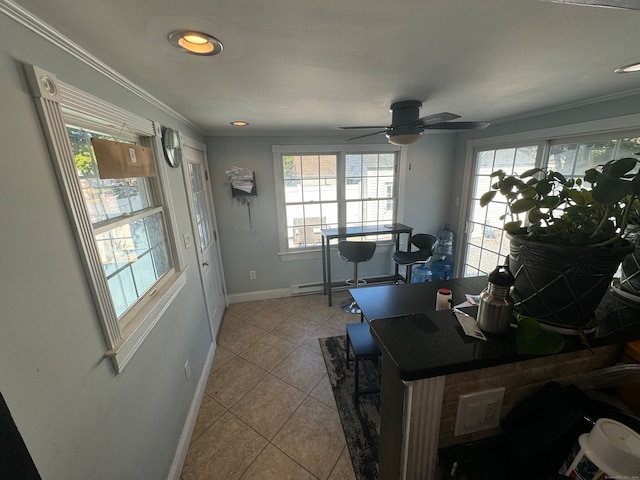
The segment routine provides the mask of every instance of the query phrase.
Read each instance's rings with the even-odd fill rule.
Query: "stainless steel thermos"
[[[489,274],[488,281],[488,286],[481,292],[477,320],[478,325],[483,331],[497,335],[501,335],[508,332],[512,316],[514,302],[510,295],[510,289],[515,280],[513,276],[506,265],[498,266]]]

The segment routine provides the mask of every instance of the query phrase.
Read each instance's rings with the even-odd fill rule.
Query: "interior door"
[[[184,165],[192,223],[199,259],[200,272],[212,335],[213,339],[217,337],[226,306],[226,298],[222,265],[217,233],[217,228],[211,192],[206,165],[205,152],[186,145],[184,149]]]

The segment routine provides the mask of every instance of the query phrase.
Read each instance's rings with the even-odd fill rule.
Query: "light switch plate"
[[[497,427],[499,424],[505,389],[505,387],[471,393],[459,396],[455,427],[454,430],[454,436],[458,436]]]

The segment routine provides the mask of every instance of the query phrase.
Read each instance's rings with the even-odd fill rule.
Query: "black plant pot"
[[[635,249],[622,260],[622,273],[620,281],[620,288],[626,292],[637,296],[640,302],[640,235],[636,234],[631,240],[634,245]]]
[[[634,245],[625,240],[622,247],[579,247],[547,244],[533,241],[515,235],[510,237],[509,269],[516,278],[512,294],[515,303],[513,308],[521,314],[534,317],[547,324],[560,327],[574,329],[591,326],[593,319],[593,313],[610,286],[613,276],[624,257],[633,251]]]

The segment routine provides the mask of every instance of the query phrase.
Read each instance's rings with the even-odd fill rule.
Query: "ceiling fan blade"
[[[471,129],[483,129],[489,126],[489,122],[447,122],[443,123],[438,123],[424,126],[425,129],[433,129],[444,130],[448,129],[452,130]]]
[[[428,125],[441,123],[460,118],[460,115],[453,114],[448,112],[442,112],[440,113],[434,114],[423,117],[415,121],[416,124]]]
[[[558,3],[575,5],[601,7],[631,10],[640,10],[640,0],[541,0],[550,3]]]
[[[337,128],[345,130],[354,129],[371,129],[375,128],[378,129],[382,129],[389,128],[386,126],[347,126],[345,127],[339,127]]]
[[[383,130],[359,136],[351,138],[348,139],[348,141],[367,137],[377,135],[383,133],[387,133],[387,129]]]

